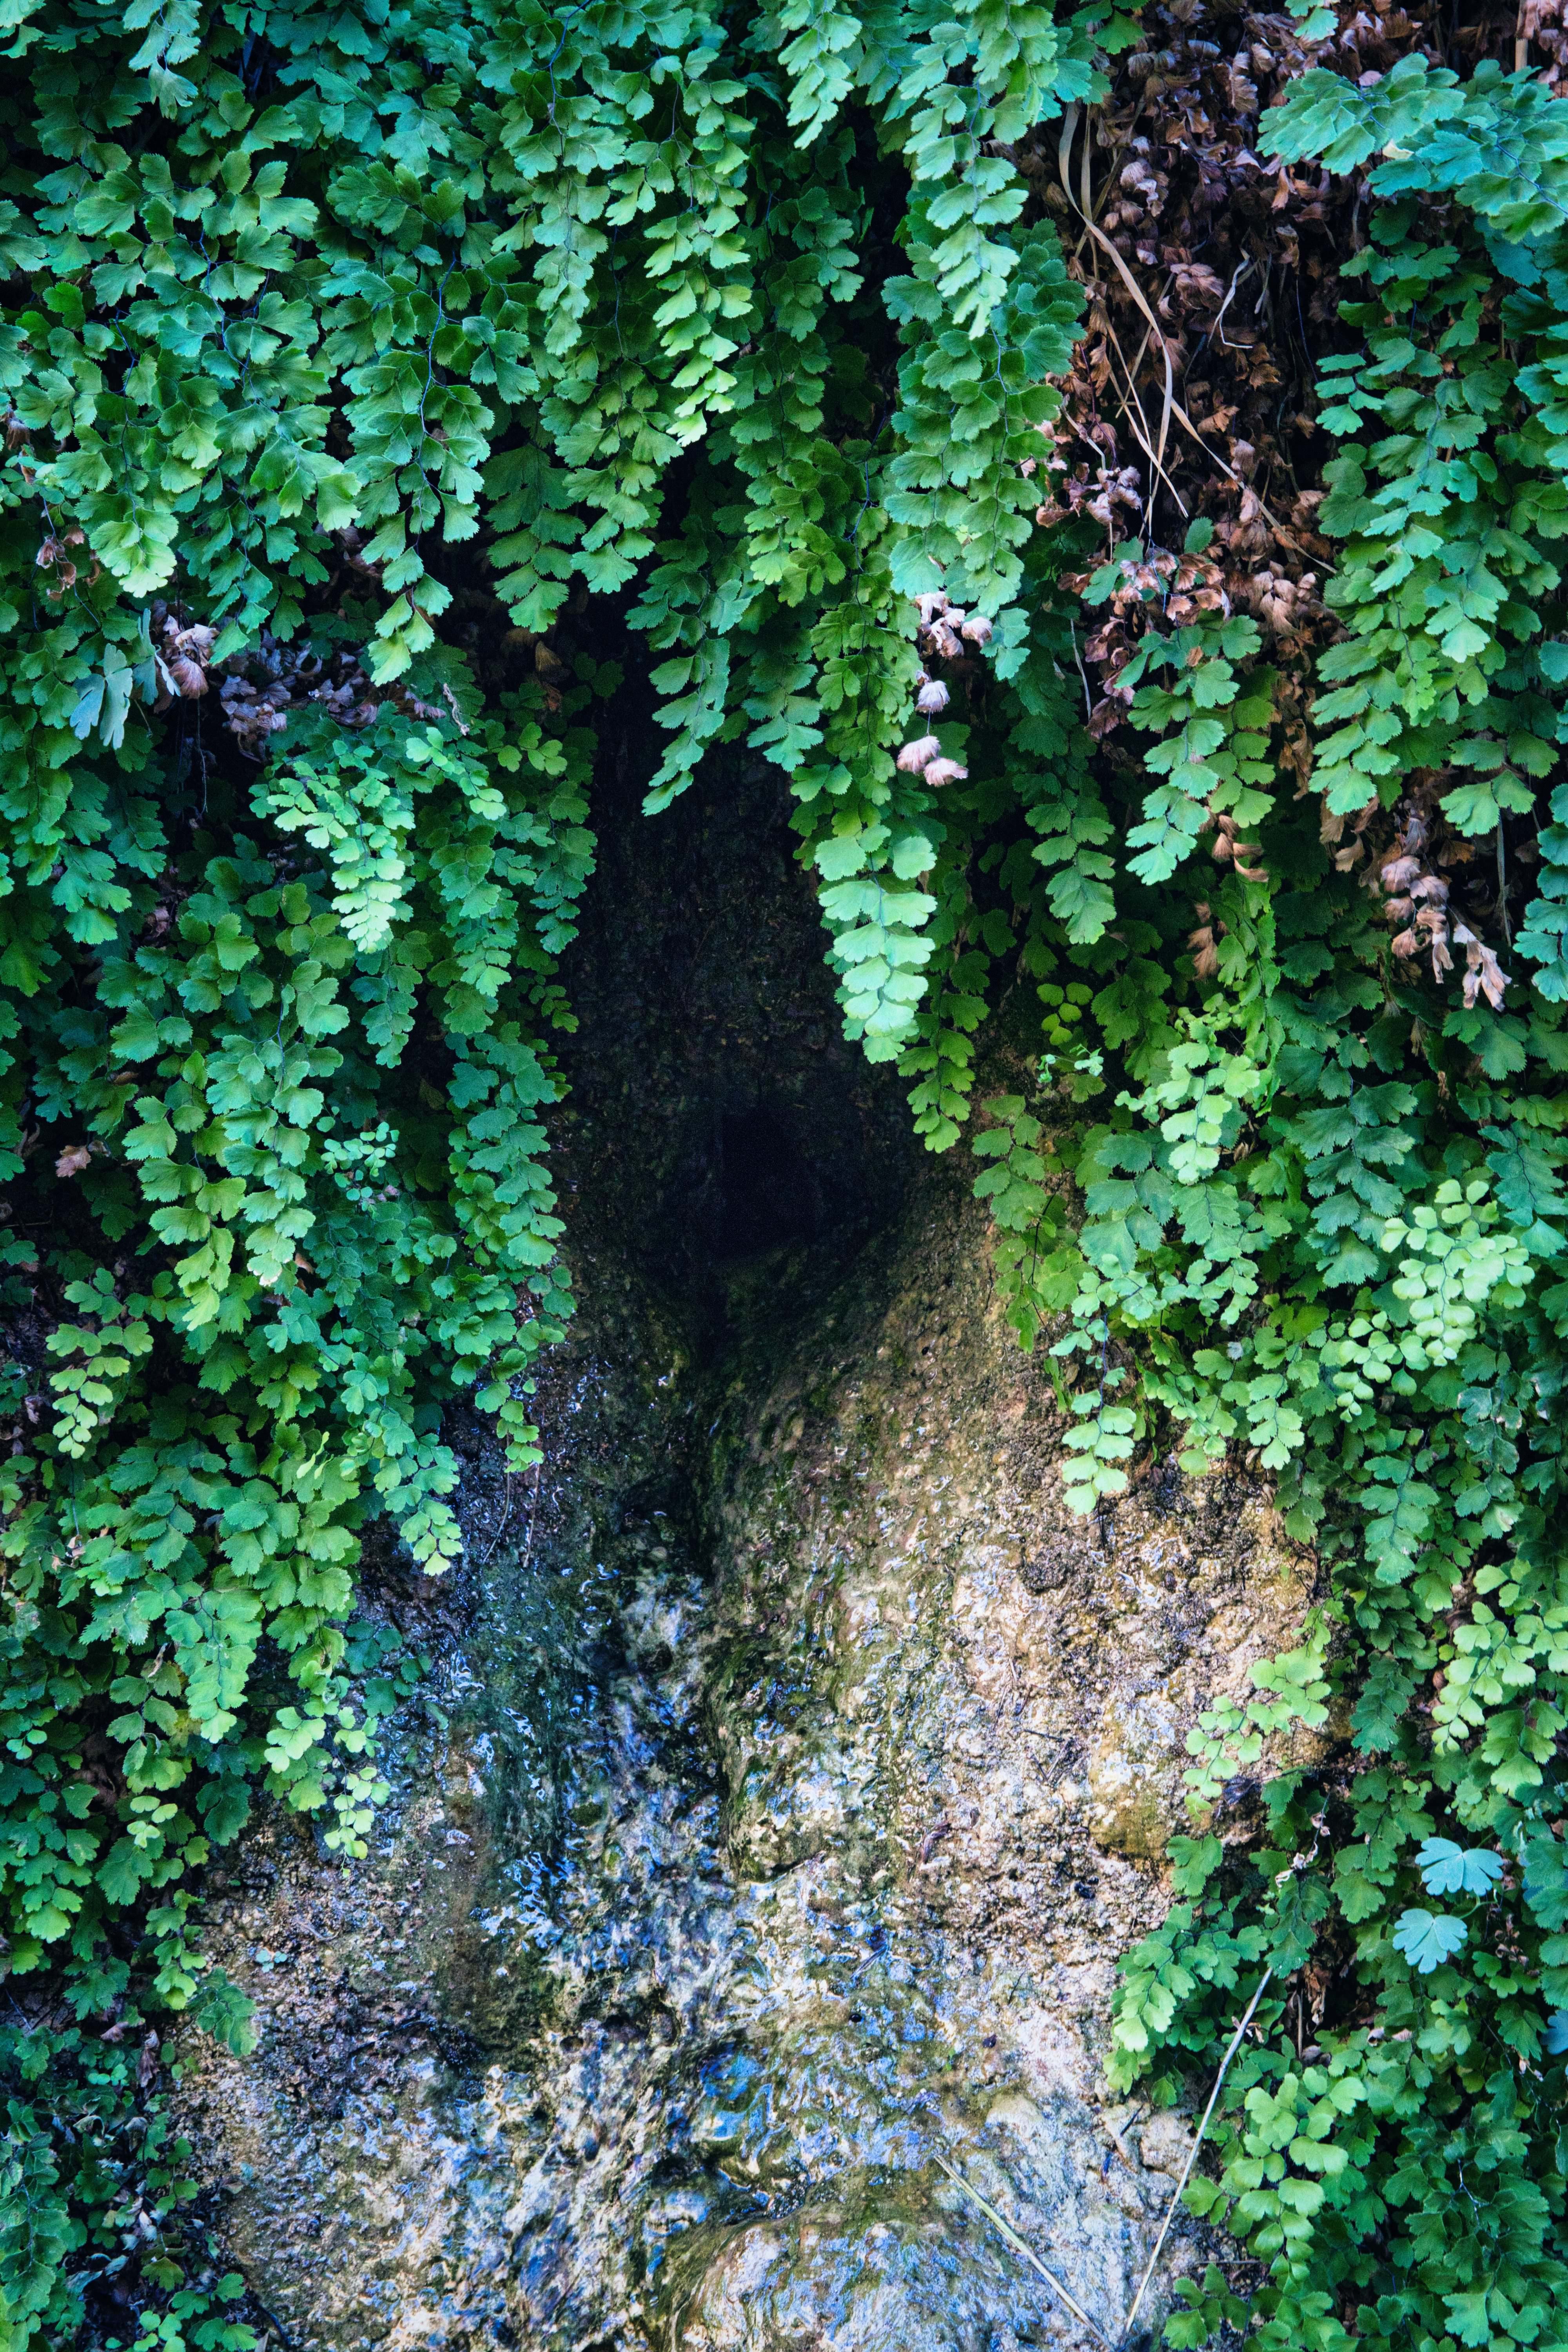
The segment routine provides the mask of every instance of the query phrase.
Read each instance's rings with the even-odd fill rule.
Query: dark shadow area
[[[769,1313],[785,1316],[897,1214],[919,1153],[901,1083],[844,1038],[811,878],[797,863],[787,786],[777,772],[736,754],[710,760],[693,788],[661,816],[642,814],[643,774],[636,728],[602,755],[594,818],[600,848],[579,935],[562,973],[580,1026],[561,1050],[573,1091],[554,1134],[573,1259],[616,1255],[664,1300],[700,1357],[710,1360],[733,1333],[731,1286],[744,1268],[750,1318],[760,1276]]]
[[[763,1249],[815,1239],[823,1223],[823,1190],[809,1160],[772,1108],[762,1107],[749,1112],[723,1114],[721,1125],[719,1181],[722,1208],[718,1254],[723,1257],[744,1256]]]

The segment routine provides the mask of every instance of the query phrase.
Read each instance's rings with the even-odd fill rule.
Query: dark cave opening
[[[812,881],[796,858],[784,779],[755,762],[715,755],[689,793],[658,818],[644,815],[633,728],[623,774],[607,756],[598,807],[598,864],[563,974],[579,1024],[561,1051],[573,1092],[552,1139],[571,1229],[570,1250],[584,1270],[598,1246],[629,1257],[685,1324],[688,1342],[704,1360],[735,1331],[734,1278],[778,1259],[766,1314],[775,1316],[797,1280],[828,1278],[897,1213],[919,1151],[896,1071],[868,1064],[858,1045],[845,1038]]]
[[[726,1258],[744,1256],[780,1245],[815,1239],[821,1223],[823,1204],[820,1185],[810,1162],[773,1110],[762,1105],[747,1111],[722,1115],[720,1141],[720,1181],[721,1203],[716,1254]]]

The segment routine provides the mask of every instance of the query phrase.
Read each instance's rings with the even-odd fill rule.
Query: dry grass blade
[[[1163,365],[1163,401],[1157,451],[1149,450],[1157,472],[1163,473],[1164,456],[1174,403],[1173,366],[1166,340],[1152,308],[1112,243],[1089,215],[1089,149],[1087,127],[1081,165],[1083,201],[1075,205],[1089,236],[1107,253],[1145,319],[1158,347]],[[1058,149],[1058,165],[1062,185],[1070,205],[1075,204],[1068,172],[1070,147],[1079,110],[1073,106],[1065,116]]]
[[[1067,110],[1058,141],[1058,173],[1065,195],[1084,222],[1085,232],[1106,253],[1145,320],[1161,353],[1164,377],[1162,415],[1157,446],[1152,447],[1134,422],[1131,426],[1160,476],[1175,493],[1163,464],[1172,418],[1183,427],[1210,464],[1233,483],[1243,488],[1243,478],[1205,441],[1184,407],[1174,396],[1174,381],[1169,348],[1163,330],[1145,295],[1113,243],[1089,215],[1087,184],[1088,158],[1087,127],[1082,165],[1086,191],[1082,202],[1074,197],[1069,176],[1070,150],[1081,110],[1075,105]],[[1259,509],[1281,541],[1294,548],[1300,544],[1260,498]],[[1178,496],[1176,501],[1184,516],[1190,510]],[[1118,341],[1115,347],[1126,364]]]
[[[1188,517],[1190,510],[1149,438],[1148,422],[1136,389],[1135,373],[1143,348],[1140,349],[1139,359],[1129,365],[1113,324],[1107,318],[1106,330],[1110,341],[1126,373],[1128,395],[1121,399],[1120,413],[1126,417],[1135,437],[1149,457],[1157,476],[1164,482],[1184,518]],[[1138,414],[1134,417],[1129,405],[1129,396]],[[1161,448],[1163,454],[1164,444],[1163,433]]]
[[[1172,2226],[1229,2068],[1272,1976],[1272,1969],[1267,1969],[1237,2028],[1222,2061],[1205,2113],[1188,2154],[1144,2273],[1125,2324],[1121,2341],[1124,2346],[1131,2335],[1140,2308],[1152,2278],[1167,2236]]]
[[[1107,2352],[1115,2352],[1111,2341],[1016,2231],[1003,2217],[940,2152],[932,2150],[936,2161],[962,2190],[973,2202],[1015,2249],[1052,2288],[1069,2312],[1086,2326]]]

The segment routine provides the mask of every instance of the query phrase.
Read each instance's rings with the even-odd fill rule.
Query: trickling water
[[[292,2346],[683,2352],[986,2352],[1089,2340],[934,2159],[953,2162],[1114,2336],[1181,2160],[1180,2127],[1100,2102],[1099,2067],[1115,1955],[1163,1911],[1159,1866],[1193,1714],[1287,1637],[1305,1596],[1269,1512],[1238,1493],[1197,1506],[1177,1480],[1139,1490],[1098,1530],[1061,1507],[1050,1383],[1018,1354],[994,1310],[980,1221],[950,1170],[909,1173],[897,1099],[834,1045],[814,935],[782,863],[775,905],[739,891],[740,844],[710,811],[638,851],[642,933],[584,941],[575,1120],[562,1136],[584,1313],[540,1390],[546,1461],[538,1478],[504,1479],[477,1428],[467,1434],[468,1567],[448,1606],[386,1582],[385,1606],[421,1612],[438,1673],[401,1727],[375,1853],[352,1870],[324,1864],[299,1823],[273,1822],[249,1842],[215,1902],[213,1943],[262,2006],[263,2042],[244,2066],[205,2053],[184,2091],[229,2242]],[[1200,2259],[1199,2234],[1182,2224],[1172,2269]]]

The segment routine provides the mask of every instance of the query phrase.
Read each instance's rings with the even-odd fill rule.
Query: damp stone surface
[[[178,2098],[222,2242],[289,2347],[551,2352],[994,2352],[1096,2340],[938,2159],[960,2172],[1114,2341],[1175,2184],[1189,2124],[1109,2096],[1101,2074],[1116,1959],[1169,1906],[1164,1864],[1192,1721],[1300,1627],[1311,1575],[1258,1487],[1192,1483],[1155,1462],[1100,1520],[1076,1520],[1061,1500],[1061,1413],[1047,1370],[1018,1350],[993,1297],[985,1226],[961,1166],[910,1153],[897,1091],[840,1045],[814,927],[782,847],[776,906],[732,903],[723,815],[700,809],[648,864],[642,939],[584,938],[579,988],[585,1013],[559,1150],[582,1312],[539,1387],[540,1471],[508,1477],[482,1425],[458,1422],[468,1559],[448,1587],[413,1586],[388,1559],[368,1591],[431,1654],[432,1676],[398,1721],[384,1768],[393,1790],[363,1863],[331,1862],[299,1817],[267,1815],[212,1877],[208,1945],[258,2003],[258,2048],[241,2062],[190,2037]],[[719,1011],[674,1059],[659,1003],[679,989]],[[1185,2218],[1173,2231],[1151,2310],[1213,2246]]]

